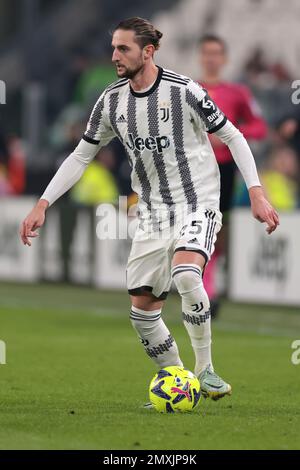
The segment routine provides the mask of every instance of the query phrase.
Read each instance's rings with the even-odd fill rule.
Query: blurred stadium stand
[[[247,59],[258,47],[265,53],[269,61],[274,62],[280,61],[289,71],[292,75],[296,75],[298,71],[299,48],[298,48],[300,32],[298,27],[300,12],[300,3],[296,0],[289,1],[288,6],[279,0],[224,0],[201,0],[186,0],[178,3],[171,11],[156,14],[153,20],[157,26],[165,33],[164,44],[161,50],[160,57],[164,63],[171,68],[178,68],[181,56],[185,57],[184,65],[186,75],[197,76],[197,62],[195,54],[192,52],[200,35],[207,33],[215,33],[227,40],[229,50],[233,51],[227,70],[229,79],[237,79]],[[280,48],[278,47],[280,39]]]

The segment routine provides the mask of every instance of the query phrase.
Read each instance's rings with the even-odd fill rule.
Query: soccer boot
[[[232,391],[231,385],[227,383],[214,372],[212,370],[210,366],[209,366],[200,373],[198,377],[200,382],[200,387],[201,393],[204,398],[211,398],[215,401],[227,395],[231,395]]]

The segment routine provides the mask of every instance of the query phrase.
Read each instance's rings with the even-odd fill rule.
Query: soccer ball
[[[198,378],[191,372],[183,367],[173,366],[169,366],[158,371],[151,381],[149,388],[149,395],[151,403],[158,412],[165,413],[171,413],[176,411],[185,412],[190,411],[198,405],[201,394],[200,389],[200,384]]]

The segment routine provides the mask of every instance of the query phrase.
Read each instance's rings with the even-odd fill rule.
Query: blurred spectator
[[[296,111],[285,116],[281,118],[276,127],[276,132],[274,137],[277,141],[281,143],[285,143],[293,147],[297,154],[300,162],[300,105],[295,105]]]
[[[283,116],[288,115],[292,112],[292,105],[290,97],[291,93],[291,77],[289,72],[281,62],[273,62],[264,54],[260,48],[257,48],[251,55],[249,59],[247,60],[241,75],[241,80],[251,87],[260,103],[264,115],[270,126],[275,126]]]
[[[296,209],[299,205],[299,186],[297,181],[299,173],[299,164],[296,153],[293,148],[286,145],[280,145],[272,149],[265,163],[264,167],[260,172],[259,176],[264,188],[267,197],[271,204],[279,211],[288,211]],[[250,204],[247,188],[241,178],[236,186],[235,201],[235,205],[240,206],[249,206]]]
[[[300,105],[294,105],[290,112],[286,113],[275,120],[276,124],[271,135],[273,145],[278,146],[289,146],[293,148],[296,153],[297,158],[298,162],[298,171],[300,168]],[[296,178],[299,190],[300,188],[300,171],[299,170]]]
[[[25,191],[26,178],[25,155],[22,143],[20,138],[16,136],[10,136],[8,140],[9,157],[8,168],[8,176],[12,194],[21,194]]]
[[[7,174],[8,162],[9,158],[7,146],[4,137],[1,132],[1,128],[0,131],[0,196],[10,194],[10,187]]]
[[[116,181],[112,173],[116,163],[114,154],[112,150],[109,146],[102,147],[98,154],[92,162],[88,166],[80,180],[71,191],[71,199],[77,203],[84,205],[96,205],[102,203],[116,203],[118,199],[119,193]]]
[[[257,47],[254,51],[250,57],[247,61],[244,67],[244,79],[249,85],[253,87],[264,88],[268,89],[278,85],[290,82],[291,78],[289,73],[282,63],[278,62],[271,63],[266,59],[265,55],[261,49]]]
[[[250,85],[255,86],[259,85],[265,82],[267,76],[267,81],[269,81],[269,71],[267,63],[262,50],[258,48],[255,50],[247,61],[244,68],[245,77],[245,81]]]
[[[75,102],[85,105],[92,103],[94,103],[107,86],[117,79],[115,68],[111,62],[107,63],[101,63],[97,60],[87,58],[87,60],[81,74],[75,87],[74,98]]]
[[[128,157],[125,150],[123,145],[117,137],[109,143],[109,147],[113,150],[116,160],[116,165],[113,171],[114,175],[118,182],[118,186],[119,188],[120,194],[129,196],[132,192],[131,183],[131,168],[128,161]]]
[[[61,112],[50,130],[49,137],[49,142],[52,149],[56,154],[61,153],[64,160],[66,153],[71,153],[77,145],[81,138],[85,129],[86,123],[86,111],[80,106],[76,104],[68,104]]]
[[[85,108],[76,104],[71,104],[63,109],[55,123],[50,130],[49,139],[50,145],[56,161],[56,167],[58,167],[68,154],[72,152],[80,140],[85,130],[87,117]],[[106,160],[104,166],[112,173],[112,177],[115,181],[118,187],[119,194],[127,195],[131,193],[130,173],[131,171],[125,150],[119,139],[115,138],[107,145],[107,154],[111,153],[110,162]],[[88,169],[89,177],[93,174],[100,174],[101,169],[98,164],[94,166],[91,162],[93,170]]]
[[[293,210],[299,206],[299,196],[297,180],[299,169],[299,165],[296,152],[291,147],[285,146],[280,146],[272,151],[267,161],[266,169],[260,173],[260,178],[265,190],[267,196],[270,202],[277,210],[284,211]]]
[[[0,129],[0,196],[20,194],[24,192],[25,186],[25,160],[23,150],[21,144],[20,139],[14,136],[13,136],[6,140]]]

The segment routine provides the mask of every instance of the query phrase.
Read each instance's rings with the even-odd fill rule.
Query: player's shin
[[[130,317],[131,322],[137,333],[141,341],[148,356],[153,359],[156,364],[161,368],[174,365],[181,366],[183,365],[180,359],[177,345],[171,334],[161,317],[161,310],[145,311],[132,306]]]
[[[211,352],[211,324],[209,299],[202,282],[202,273],[200,267],[195,264],[180,264],[172,268],[172,277],[179,293],[182,299],[182,312],[184,325],[190,337],[196,360],[195,365],[195,374],[198,376],[209,364],[213,371]]]

